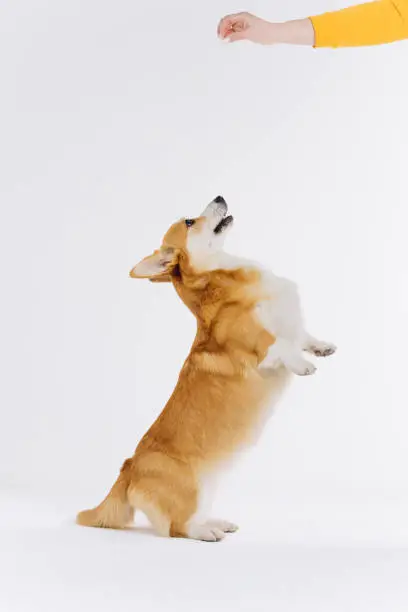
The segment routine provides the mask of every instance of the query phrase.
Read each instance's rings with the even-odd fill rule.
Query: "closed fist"
[[[249,13],[244,12],[232,15],[225,16],[220,22],[218,26],[218,35],[221,39],[233,42],[241,40],[248,40],[255,43],[269,45],[275,42],[273,35],[273,24],[270,23]]]

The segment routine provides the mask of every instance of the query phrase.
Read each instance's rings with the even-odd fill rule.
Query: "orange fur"
[[[273,376],[263,376],[257,368],[274,339],[251,314],[259,298],[259,280],[257,271],[234,270],[197,273],[191,266],[184,246],[186,235],[184,224],[178,223],[171,227],[164,238],[163,245],[172,255],[164,273],[153,280],[171,281],[180,297],[197,319],[197,333],[190,352],[183,366],[175,389],[163,411],[138,444],[134,456],[126,461],[118,478],[106,499],[96,509],[79,513],[77,521],[83,525],[102,527],[126,527],[135,509],[143,510],[160,534],[181,537],[187,537],[187,524],[198,508],[201,476],[229,457],[233,452],[249,442],[257,422],[261,419],[265,404],[273,391],[278,391],[286,379],[284,373],[277,371]]]

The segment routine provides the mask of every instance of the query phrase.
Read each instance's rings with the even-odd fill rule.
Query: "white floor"
[[[143,521],[138,520],[139,526],[124,532],[79,528],[71,521],[76,509],[84,506],[71,499],[51,502],[22,493],[0,491],[0,612],[58,612],[155,610],[245,612],[267,611],[290,612],[408,612],[408,506],[395,500],[341,506],[333,501],[320,503],[285,499],[278,507],[269,500],[259,500],[255,509],[249,500],[231,503],[236,512],[223,517],[240,523],[241,530],[218,544],[162,539],[154,535]]]

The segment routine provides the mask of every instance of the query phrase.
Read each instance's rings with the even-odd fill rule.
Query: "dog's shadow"
[[[141,535],[152,536],[156,538],[161,538],[161,537],[153,528],[153,527],[146,525],[139,525],[133,524],[122,530],[120,531],[125,531],[129,533],[132,533],[137,535]]]

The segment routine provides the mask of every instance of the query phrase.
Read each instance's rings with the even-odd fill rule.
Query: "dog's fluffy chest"
[[[293,339],[297,343],[302,342],[303,322],[300,301],[296,284],[289,280],[275,275],[258,264],[249,260],[238,258],[227,253],[221,252],[214,259],[212,267],[225,270],[242,269],[250,272],[257,271],[260,279],[256,285],[248,285],[248,293],[258,296],[254,313],[263,326],[276,336],[281,336]]]

